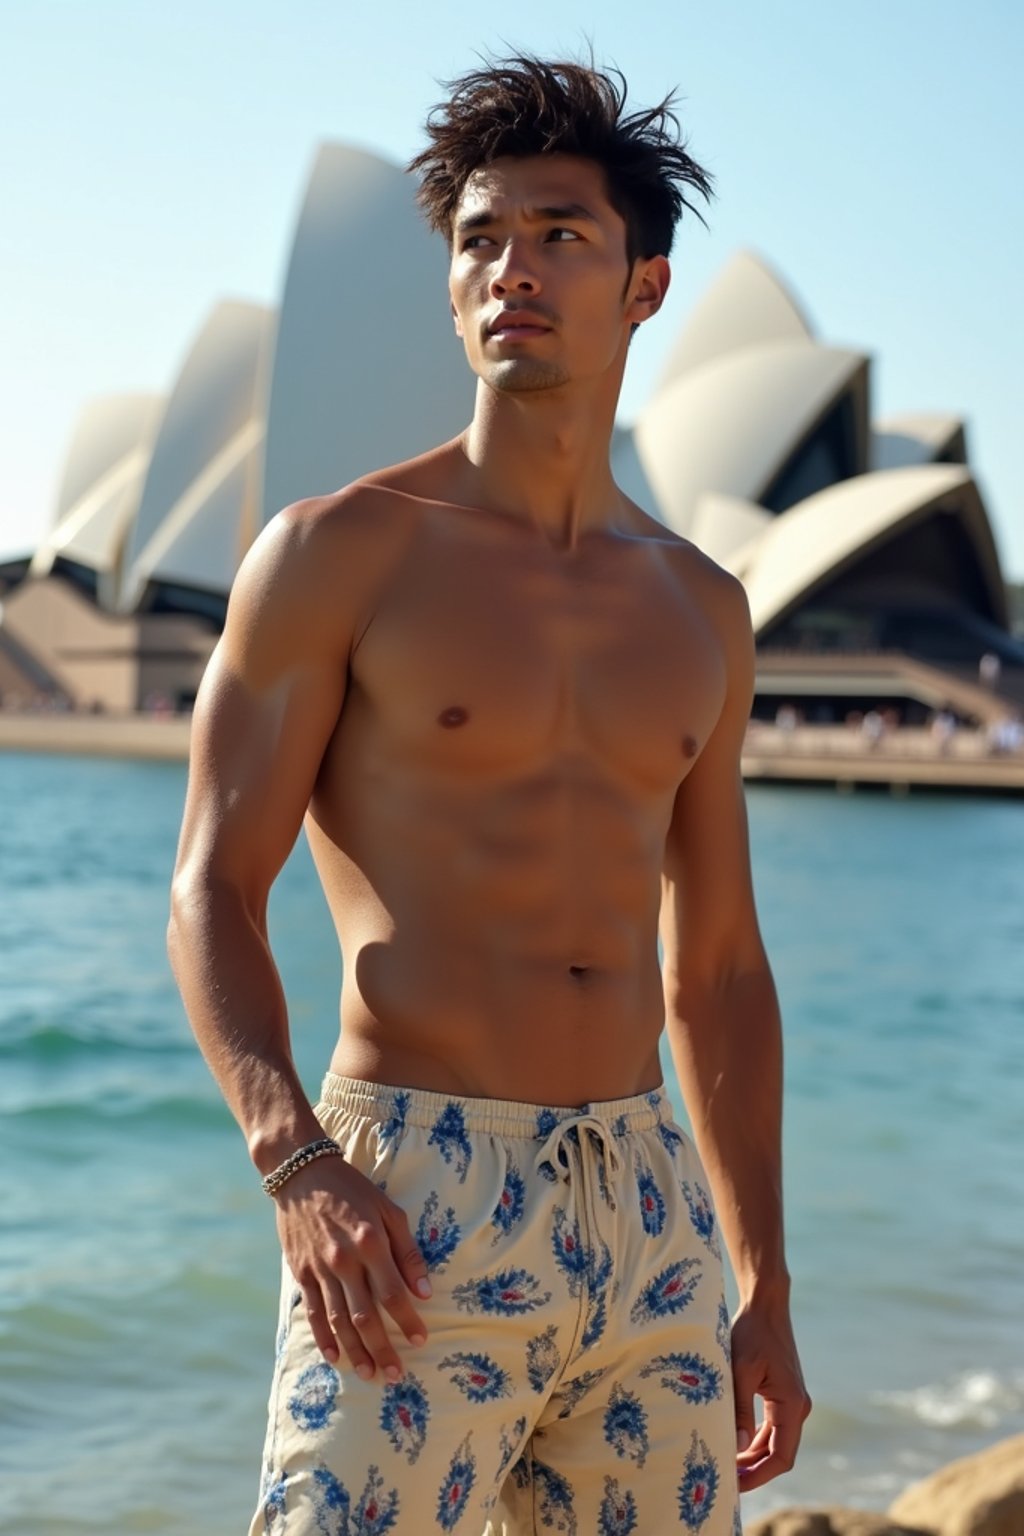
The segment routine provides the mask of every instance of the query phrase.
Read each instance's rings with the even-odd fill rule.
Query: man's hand
[[[427,1330],[409,1298],[410,1291],[426,1299],[431,1293],[426,1266],[403,1211],[362,1174],[338,1157],[319,1159],[290,1178],[276,1197],[278,1231],[285,1258],[303,1294],[314,1339],[326,1359],[335,1364],[343,1351],[360,1377],[369,1381],[379,1367],[389,1381],[399,1380],[402,1364],[387,1334],[377,1306],[383,1306],[414,1346],[425,1342]]]
[[[742,1493],[761,1486],[794,1466],[803,1424],[812,1407],[802,1375],[787,1306],[754,1304],[738,1312],[732,1327],[732,1369],[735,1392],[739,1488]],[[753,1400],[755,1393],[763,1399],[764,1415],[761,1425],[756,1426]]]

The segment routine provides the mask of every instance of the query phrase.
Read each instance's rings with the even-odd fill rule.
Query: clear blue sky
[[[625,0],[521,0],[515,7],[477,7],[456,0],[392,0],[388,3],[197,0],[0,0],[0,556],[27,549],[48,523],[65,445],[80,403],[91,394],[168,387],[210,304],[227,295],[275,303],[313,148],[323,137],[351,140],[399,159],[413,152],[439,80],[472,64],[474,49],[519,46],[550,54],[577,51],[589,35],[599,59],[621,66],[639,103],[679,85],[691,152],[718,177],[710,234],[693,220],[679,234],[670,300],[635,345],[622,404],[627,419],[640,407],[690,306],[737,246],[754,247],[786,275],[824,339],[873,353],[874,411],[949,410],[967,416],[970,455],[990,509],[1008,575],[1024,578],[1024,310],[1021,278],[1024,220],[1019,159],[1024,139],[1024,7],[1015,0],[772,0],[660,0],[642,7]]]

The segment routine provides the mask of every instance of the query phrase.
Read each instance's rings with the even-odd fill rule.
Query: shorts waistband
[[[372,1083],[327,1072],[321,1087],[321,1104],[401,1126],[433,1127],[450,1105],[458,1107],[465,1130],[528,1139],[545,1139],[559,1123],[584,1117],[600,1120],[617,1136],[648,1130],[673,1119],[673,1110],[662,1083],[646,1093],[574,1107],[551,1106],[483,1097],[472,1097]]]

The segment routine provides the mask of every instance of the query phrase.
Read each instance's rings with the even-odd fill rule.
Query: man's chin
[[[568,382],[568,374],[562,365],[540,359],[524,357],[505,359],[491,363],[484,370],[482,376],[485,382],[498,393],[534,393],[559,388]]]

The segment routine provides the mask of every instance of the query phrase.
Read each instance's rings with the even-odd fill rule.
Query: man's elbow
[[[258,926],[264,921],[266,909],[266,893],[206,865],[185,863],[176,870],[171,882],[166,941],[168,955],[173,966],[186,949],[194,947],[197,937],[222,923],[225,917],[245,917]]]
[[[201,882],[188,872],[178,868],[171,881],[168,919],[166,931],[166,949],[173,970],[177,973],[181,959],[195,933],[197,926],[202,923],[208,906],[207,895]]]
[[[716,942],[705,939],[686,944],[663,966],[663,981],[666,999],[673,1000],[696,995],[718,997],[734,988],[771,975],[770,966],[764,945],[757,931],[730,935]]]

